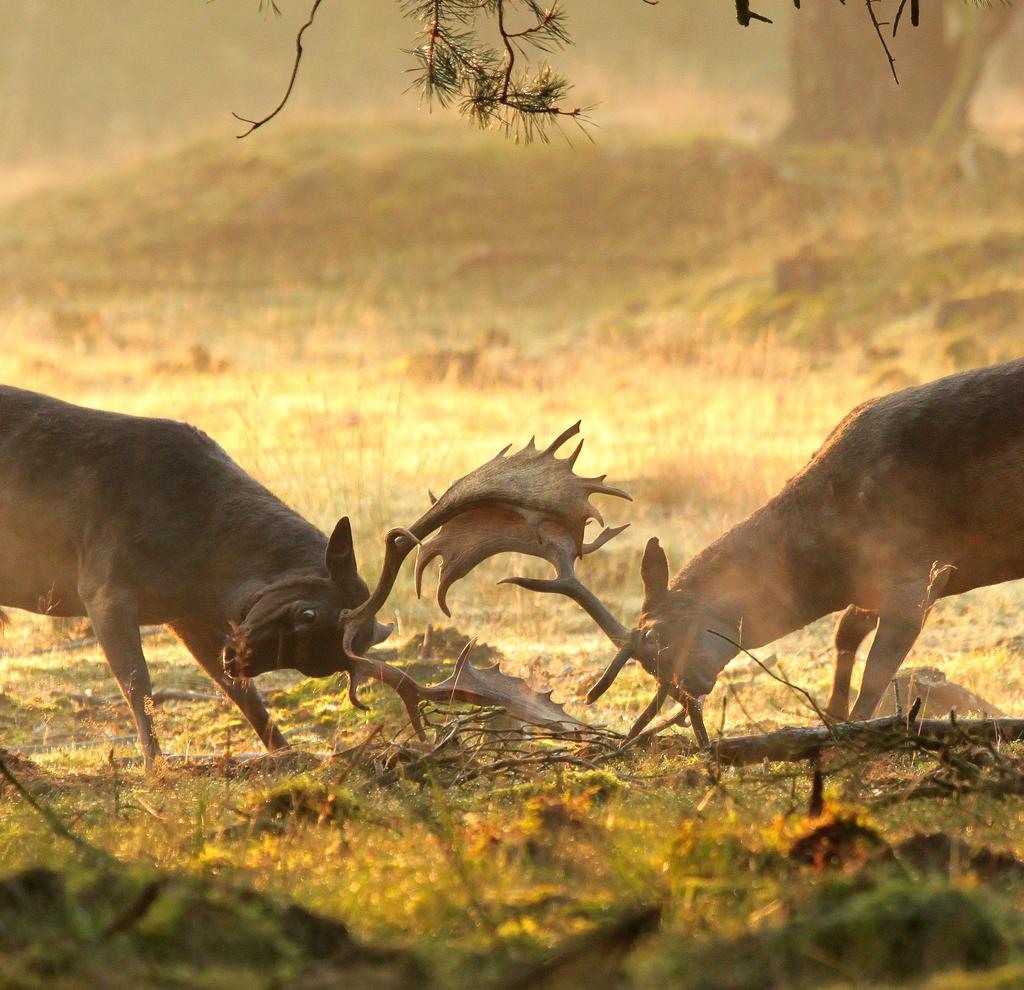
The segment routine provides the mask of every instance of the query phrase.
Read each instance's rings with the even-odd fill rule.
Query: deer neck
[[[822,524],[822,505],[807,492],[787,489],[698,554],[674,579],[671,592],[697,600],[716,621],[734,626],[743,647],[760,647],[850,603],[845,562],[849,559],[840,536]]]
[[[216,539],[217,553],[211,553],[203,571],[206,597],[212,609],[235,622],[256,593],[273,584],[304,575],[326,574],[325,557],[328,541],[322,532],[268,492],[259,489],[256,497],[248,500],[242,505],[229,504],[212,520],[210,540]]]

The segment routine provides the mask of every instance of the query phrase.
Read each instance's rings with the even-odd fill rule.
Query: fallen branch
[[[835,723],[828,727],[788,728],[765,734],[719,738],[709,748],[709,752],[721,765],[740,766],[763,762],[788,762],[805,760],[814,757],[826,748],[841,746],[871,747],[883,751],[899,748],[900,744],[911,740],[916,747],[957,741],[985,743],[1024,740],[1024,718],[974,719],[926,719],[909,724],[905,717],[893,716],[861,722]]]
[[[65,824],[60,817],[46,802],[32,794],[12,771],[2,756],[0,756],[0,776],[7,781],[21,799],[44,821],[54,835],[71,843],[81,852],[94,859],[105,861],[112,859],[109,854],[80,837]]]

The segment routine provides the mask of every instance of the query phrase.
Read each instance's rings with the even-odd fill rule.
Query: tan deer
[[[472,520],[453,518],[421,551],[420,571],[432,557],[442,556],[440,602],[451,583],[489,554],[512,548],[550,560],[559,572],[555,579],[506,578],[528,590],[566,594],[587,610],[617,648],[616,656],[587,697],[592,703],[605,691],[628,660],[635,659],[659,682],[655,697],[630,731],[636,735],[672,696],[681,702],[700,739],[706,743],[699,707],[727,663],[743,648],[761,647],[825,615],[845,609],[836,633],[837,671],[828,710],[835,719],[847,718],[850,674],[858,645],[878,624],[851,719],[868,719],[915,641],[934,599],[1024,576],[1024,359],[1002,365],[965,372],[872,400],[854,409],[832,432],[811,460],[767,503],[696,556],[670,580],[669,564],[656,538],[648,541],[641,565],[643,600],[638,624],[629,631],[573,576],[572,563],[583,551],[582,528],[568,533],[559,517],[544,512],[573,503],[576,493],[567,476],[544,478],[555,487],[543,490],[508,469],[502,490],[479,502]],[[605,531],[596,543],[605,542],[616,531]]]

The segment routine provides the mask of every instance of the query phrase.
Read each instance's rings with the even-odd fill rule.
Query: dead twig
[[[21,782],[9,767],[6,761],[0,755],[0,774],[14,789],[20,797],[46,824],[53,834],[69,842],[82,852],[94,859],[110,860],[109,854],[92,845],[72,831],[49,806],[30,792]]]
[[[805,698],[823,725],[827,730],[833,724],[832,720],[819,706],[811,694],[805,689],[790,681],[780,666],[781,674],[777,674],[767,665],[747,649],[729,637],[717,631],[711,629],[707,631],[726,641],[743,653],[773,679]]]
[[[291,73],[287,87],[283,96],[277,106],[268,114],[262,118],[255,120],[244,117],[236,113],[231,114],[241,122],[251,125],[243,133],[236,135],[239,139],[244,138],[276,117],[283,109],[290,97],[296,81],[303,55],[303,37],[306,31],[313,23],[322,0],[314,0],[311,7],[307,20],[299,29],[296,36],[296,52]]]
[[[874,6],[880,0],[865,0],[870,19],[888,61],[891,73],[897,85],[899,84],[899,79],[896,71],[895,60],[882,30],[883,25],[887,25],[889,22],[880,22],[877,16]]]

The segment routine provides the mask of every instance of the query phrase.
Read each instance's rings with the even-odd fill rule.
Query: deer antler
[[[562,705],[554,702],[549,691],[537,692],[523,679],[503,673],[497,663],[481,668],[473,666],[469,661],[470,654],[477,641],[472,640],[465,646],[457,660],[452,674],[442,682],[423,689],[420,696],[425,700],[444,703],[459,701],[480,705],[494,705],[496,697],[501,699],[501,706],[511,716],[529,724],[549,726],[558,730],[571,731],[587,726],[566,712]]]
[[[473,493],[471,507],[449,519],[431,539],[421,545],[416,566],[416,591],[421,592],[423,570],[436,558],[441,558],[436,601],[445,614],[450,614],[446,596],[450,587],[486,558],[502,552],[518,552],[545,559],[555,567],[555,579],[508,578],[501,582],[519,585],[532,591],[563,594],[573,599],[585,609],[615,644],[622,644],[629,632],[574,574],[574,560],[597,550],[628,527],[604,528],[592,542],[584,543],[584,529],[591,518],[603,525],[603,518],[589,500],[593,494],[605,494],[630,500],[627,492],[604,484],[604,476],[586,479],[572,472],[583,443],[582,439],[567,458],[555,457],[557,450],[581,429],[578,421],[555,439],[546,449],[538,450],[533,439],[521,450],[506,457],[507,447],[475,473],[455,483],[431,508],[435,512],[449,497]]]
[[[556,457],[557,451],[581,430],[577,421],[541,451],[532,438],[522,450],[509,454],[507,445],[494,458],[455,482],[437,499],[430,493],[431,505],[408,529],[392,529],[386,537],[384,562],[376,588],[361,606],[342,615],[343,645],[352,673],[364,673],[392,687],[402,696],[414,724],[422,734],[417,701],[437,691],[479,704],[516,705],[527,703],[511,689],[512,681],[495,668],[479,670],[462,661],[451,680],[432,688],[423,688],[401,671],[354,653],[354,637],[363,622],[381,607],[391,590],[404,560],[414,546],[421,546],[416,569],[416,591],[420,594],[424,569],[434,558],[441,558],[436,599],[441,610],[450,615],[446,596],[451,586],[487,558],[502,552],[519,552],[549,561],[557,574],[549,579],[514,577],[502,581],[536,592],[562,594],[577,602],[595,621],[618,649],[616,657],[588,697],[588,703],[600,696],[628,660],[643,653],[638,640],[574,574],[574,561],[599,549],[627,527],[604,528],[591,542],[584,542],[585,527],[592,518],[605,525],[600,513],[589,501],[595,493],[630,499],[625,491],[605,484],[605,476],[585,478],[572,471],[582,448],[582,439],[567,458]],[[562,722],[569,717],[557,706],[544,717]],[[531,693],[527,710],[536,712],[540,696]]]
[[[511,549],[531,553],[546,547],[539,555],[553,561],[569,556],[559,571],[570,573],[573,558],[594,551],[626,527],[603,531],[595,541],[584,545],[582,534],[591,517],[604,524],[599,511],[588,501],[592,494],[606,494],[630,500],[628,493],[604,484],[604,477],[585,478],[575,475],[572,469],[582,447],[582,439],[568,459],[555,458],[555,452],[581,429],[578,421],[542,451],[537,449],[533,439],[521,450],[507,457],[508,445],[489,461],[453,483],[410,527],[393,529],[386,534],[384,559],[377,585],[363,604],[341,615],[345,649],[349,651],[360,626],[384,605],[407,555],[434,531],[442,530],[430,544],[417,571],[419,577],[427,561],[445,553],[452,555],[442,591],[439,587],[439,604],[448,613],[443,593],[455,581],[488,556]],[[626,631],[608,614],[614,626]],[[485,545],[473,545],[483,539]]]
[[[353,672],[381,682],[396,691],[402,699],[416,732],[421,738],[425,737],[418,702],[425,701],[446,704],[458,701],[479,705],[501,707],[511,716],[529,724],[551,727],[557,731],[571,732],[587,726],[569,715],[561,705],[552,701],[550,692],[536,692],[525,680],[502,673],[497,663],[481,669],[468,662],[476,642],[475,638],[467,644],[458,657],[453,673],[438,685],[422,686],[406,673],[381,661],[356,655],[351,656],[350,685]],[[350,694],[354,703],[364,708],[354,696],[354,689]]]

